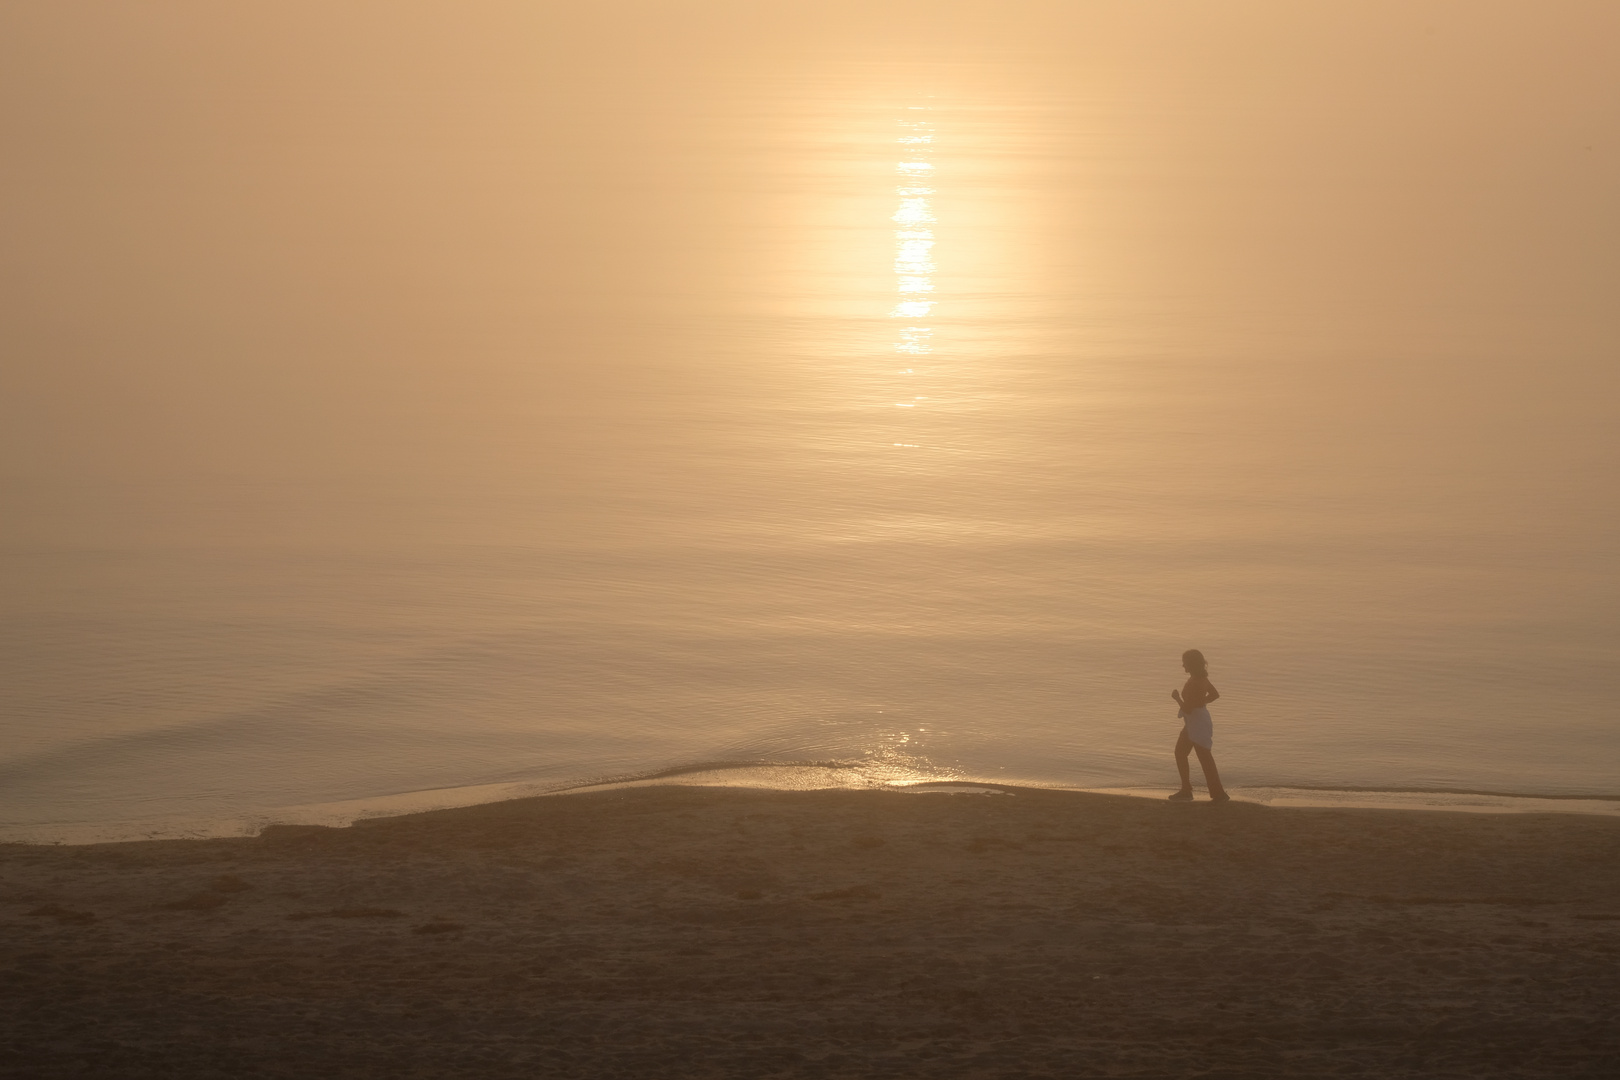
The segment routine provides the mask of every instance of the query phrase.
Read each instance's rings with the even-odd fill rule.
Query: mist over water
[[[472,5],[164,5],[82,19],[41,4],[0,15],[5,234],[0,430],[5,506],[0,839],[185,834],[431,790],[530,784],[534,790],[712,762],[833,765],[851,784],[953,778],[1110,788],[1170,785],[1180,651],[1200,647],[1213,663],[1217,756],[1228,785],[1620,796],[1609,674],[1619,656],[1615,401],[1620,255],[1617,16],[1603,4],[898,5],[737,10],[721,4],[603,6]]]

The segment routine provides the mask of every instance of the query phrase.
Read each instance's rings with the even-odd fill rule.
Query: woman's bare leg
[[[1212,799],[1221,799],[1225,794],[1211,750],[1200,746],[1194,746],[1202,768],[1209,794]],[[1183,786],[1189,786],[1186,756],[1178,758],[1183,770]]]
[[[1175,746],[1175,758],[1181,781],[1181,787],[1178,793],[1190,796],[1192,792],[1190,773],[1189,755],[1193,749],[1193,745],[1184,728],[1179,736]],[[1200,747],[1201,761],[1203,752]]]

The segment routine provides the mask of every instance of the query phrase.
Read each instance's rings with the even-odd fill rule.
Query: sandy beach
[[[22,1077],[1317,1077],[1612,1077],[1620,1060],[1620,820],[1570,815],[1485,815],[1172,803],[1025,788],[984,795],[863,791],[784,792],[668,786],[547,797],[365,822],[350,828],[271,827],[260,838],[0,849],[0,920],[6,1001],[0,1075]]]

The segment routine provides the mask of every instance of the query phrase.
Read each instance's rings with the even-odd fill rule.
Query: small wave
[[[954,771],[942,769],[924,770],[913,765],[897,766],[891,763],[868,760],[831,759],[827,760],[720,760],[686,764],[644,772],[572,782],[552,789],[556,793],[615,786],[641,785],[669,779],[688,778],[707,773],[730,774],[783,772],[790,775],[795,771],[811,772],[822,771],[843,779],[842,783],[819,786],[860,787],[888,787],[907,783],[956,782],[961,779]],[[795,783],[787,786],[798,788],[804,785]],[[773,783],[757,786],[780,786]]]
[[[1277,807],[1415,810],[1484,813],[1549,813],[1605,815],[1620,815],[1620,799],[1612,796],[1551,795],[1438,789],[1305,786],[1301,784],[1231,788],[1234,798]]]
[[[1620,803],[1620,794],[1556,794],[1433,787],[1391,787],[1325,786],[1291,783],[1259,786],[1279,790],[1358,794],[1432,795],[1465,796],[1510,799],[1589,801],[1610,801]]]

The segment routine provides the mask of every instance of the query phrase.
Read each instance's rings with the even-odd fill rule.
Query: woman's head
[[[1190,674],[1201,677],[1207,677],[1207,662],[1201,651],[1195,649],[1184,652],[1182,657],[1184,669]]]

